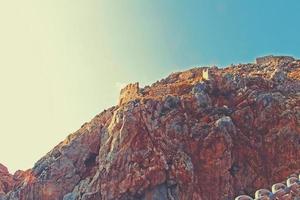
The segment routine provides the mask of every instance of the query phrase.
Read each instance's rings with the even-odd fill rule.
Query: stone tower
[[[140,96],[139,87],[139,83],[137,82],[133,84],[132,83],[127,85],[126,87],[121,90],[119,99],[119,103],[117,104],[121,105],[125,103],[135,99],[139,97]]]
[[[208,69],[203,69],[202,74],[202,78],[205,80],[210,80],[211,79],[211,75],[209,69],[207,68]]]

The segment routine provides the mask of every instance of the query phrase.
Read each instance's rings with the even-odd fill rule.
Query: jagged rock
[[[11,190],[14,184],[13,175],[10,174],[8,170],[4,165],[0,164],[0,197],[4,195]]]
[[[192,92],[194,94],[200,93],[204,93],[207,92],[207,84],[203,82],[199,82],[201,83],[198,83],[193,87]]]
[[[278,68],[271,74],[271,79],[272,79],[276,82],[280,83],[285,82],[283,81],[287,78],[287,74],[282,70]]]
[[[211,104],[211,100],[207,92],[207,88],[208,86],[204,83],[202,82],[197,84],[193,87],[192,92],[192,94],[194,94],[196,98],[198,105],[202,107],[206,107],[210,105]]]
[[[164,79],[144,88],[139,88],[138,84],[130,84],[121,91],[118,105],[103,112],[69,136],[35,164],[31,170],[17,172],[13,175],[8,175],[6,170],[0,170],[6,176],[0,176],[0,191],[4,200],[31,200],[36,199],[51,200],[147,200],[151,199],[174,200],[208,200],[231,199],[238,195],[253,194],[259,188],[267,188],[270,183],[280,182],[289,174],[300,169],[300,145],[300,61],[285,57],[269,57],[257,60],[257,64],[244,64],[234,65],[224,68],[209,67],[209,81],[203,76],[204,68],[196,68],[183,72],[174,73]]]
[[[231,132],[233,131],[235,127],[233,123],[231,118],[228,116],[224,116],[226,117],[223,117],[219,119],[215,122],[216,127],[227,132]]]

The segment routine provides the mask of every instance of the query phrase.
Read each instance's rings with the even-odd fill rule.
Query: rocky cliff
[[[13,186],[14,181],[13,180],[13,176],[10,174],[9,174],[8,170],[4,165],[0,164],[0,196],[3,195],[11,190]]]
[[[67,138],[36,163],[33,168],[24,172],[20,171],[10,176],[4,168],[0,168],[0,200],[7,200],[153,200],[222,200],[231,199],[242,194],[253,195],[256,189],[265,188],[274,183],[285,180],[287,176],[300,170],[300,61],[286,57],[271,56],[256,63],[233,65],[223,68],[195,68],[187,71],[175,73],[149,86],[140,89],[138,84],[132,84],[123,90],[118,105],[104,111]]]

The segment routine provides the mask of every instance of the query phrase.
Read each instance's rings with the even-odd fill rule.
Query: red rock
[[[280,182],[288,175],[300,169],[300,81],[299,77],[300,61],[284,57],[270,57],[266,63],[263,58],[258,64],[242,64],[221,69],[215,67],[208,69],[209,80],[202,76],[203,68],[195,68],[184,72],[174,73],[164,79],[144,88],[139,88],[137,84],[132,84],[121,91],[120,104],[97,115],[91,122],[85,124],[76,132],[70,136],[37,162],[33,168],[25,172],[19,172],[12,176],[15,181],[3,192],[7,193],[1,200],[12,200],[17,196],[20,200],[43,199],[56,199],[73,200],[77,199],[128,200],[147,200],[151,199],[168,200],[210,200],[231,199],[240,194],[253,194],[257,189],[267,187],[272,183]]]
[[[4,165],[0,164],[0,199],[2,195],[4,195],[11,190],[14,184],[13,176],[10,174],[8,170]]]

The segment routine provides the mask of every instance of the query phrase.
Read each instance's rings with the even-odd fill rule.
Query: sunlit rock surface
[[[199,67],[187,71],[174,73],[164,79],[140,89],[138,84],[132,84],[123,89],[117,106],[105,110],[68,137],[35,164],[33,168],[24,172],[20,171],[13,175],[0,175],[0,200],[7,200],[152,200],[229,200],[241,195],[253,195],[258,188],[267,188],[273,184],[284,180],[289,175],[300,169],[300,61],[289,57],[269,57],[256,63],[233,65],[223,68],[212,67],[208,69]]]

